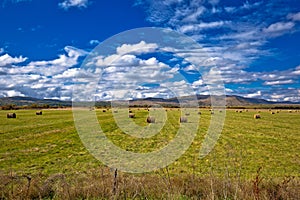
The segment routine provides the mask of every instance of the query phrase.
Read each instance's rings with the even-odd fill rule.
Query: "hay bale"
[[[254,114],[254,119],[260,119],[261,117],[261,115],[259,114]]]
[[[42,115],[42,111],[36,111],[36,115]]]
[[[103,109],[102,112],[106,112],[107,111]]]
[[[147,123],[155,123],[155,117],[151,116],[148,116],[147,119]]]
[[[292,113],[292,110],[287,111],[290,113]]]
[[[198,115],[201,115],[201,112],[199,110]]]
[[[214,114],[214,111],[211,111],[211,114]]]
[[[129,110],[129,113],[132,113],[132,110]]]
[[[244,111],[240,110],[239,113],[242,113]]]
[[[238,113],[239,111],[238,110],[234,111]]]
[[[135,114],[133,113],[129,113],[129,118],[134,118],[135,116]]]
[[[180,117],[180,123],[187,123],[188,121],[187,117]]]
[[[16,118],[16,113],[7,113],[7,118]]]
[[[276,111],[276,113],[279,113],[279,111]]]
[[[272,111],[269,113],[274,114],[276,113]]]
[[[189,116],[191,114],[187,112],[186,114],[185,112],[185,116]]]
[[[115,110],[112,112],[117,113],[118,113],[118,110]]]

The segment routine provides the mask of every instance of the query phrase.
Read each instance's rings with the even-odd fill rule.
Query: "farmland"
[[[259,175],[266,180],[284,180],[288,177],[294,177],[293,181],[299,181],[300,173],[300,112],[283,110],[272,115],[268,110],[260,109],[261,119],[253,119],[253,115],[259,111],[251,109],[238,112],[234,110],[227,110],[223,131],[213,151],[207,156],[199,159],[199,151],[210,122],[211,114],[208,109],[201,109],[201,114],[197,134],[190,148],[177,160],[166,168],[149,173],[133,175],[119,172],[119,176],[129,180],[144,177],[160,177],[164,174],[171,179],[185,179],[191,175],[199,178],[214,177],[221,180],[225,180],[229,177],[235,177],[245,182],[253,180]],[[43,110],[43,115],[35,115],[35,110],[18,110],[14,111],[17,115],[17,119],[6,119],[6,111],[0,111],[0,138],[1,142],[0,153],[0,168],[2,176],[20,176],[25,175],[38,176],[41,180],[54,174],[63,174],[71,179],[80,175],[94,173],[99,175],[104,173],[113,178],[113,170],[106,167],[91,155],[82,143],[76,131],[71,110]],[[96,113],[102,129],[108,138],[116,145],[129,151],[138,152],[149,152],[167,145],[174,137],[179,126],[179,118],[181,114],[177,109],[168,109],[166,122],[160,133],[150,138],[134,138],[124,134],[115,122],[111,110],[104,112],[100,108]],[[135,123],[141,126],[146,126],[147,110],[142,108],[133,108]],[[198,113],[198,108],[192,110]],[[3,185],[2,190],[7,192]]]

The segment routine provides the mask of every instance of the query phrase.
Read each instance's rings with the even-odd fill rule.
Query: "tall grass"
[[[91,170],[86,173],[77,173],[65,175],[63,174],[56,174],[48,175],[38,174],[30,176],[18,174],[8,175],[10,174],[0,174],[0,198],[3,199],[246,199],[259,199],[263,200],[278,199],[299,199],[299,189],[300,182],[299,178],[292,177],[288,177],[281,179],[263,179],[259,173],[252,179],[248,180],[241,180],[237,177],[229,175],[225,178],[214,176],[208,176],[206,177],[188,174],[174,175],[169,175],[166,169],[162,169],[152,174],[145,174],[135,175],[118,172],[118,176],[115,176],[115,171],[101,166],[100,168]]]

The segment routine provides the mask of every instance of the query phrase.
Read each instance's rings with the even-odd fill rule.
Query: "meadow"
[[[35,110],[16,110],[17,119],[6,119],[7,111],[0,111],[0,198],[7,199],[37,199],[42,198],[57,199],[219,199],[297,199],[300,195],[300,112],[283,110],[273,113],[266,109],[259,109],[261,119],[254,119],[253,115],[259,111],[252,109],[247,110],[243,109],[239,112],[227,108],[225,122],[222,133],[212,152],[203,158],[199,158],[199,151],[211,119],[211,112],[207,109],[200,109],[201,112],[197,134],[191,146],[182,156],[169,166],[149,173],[136,174],[124,173],[105,166],[91,155],[81,141],[76,131],[71,110],[43,110],[43,115],[35,115]],[[116,145],[129,151],[138,152],[149,152],[165,146],[173,139],[180,124],[179,119],[181,112],[177,109],[167,109],[167,120],[160,133],[150,138],[133,138],[123,133],[114,120],[111,110],[96,109],[96,113],[102,129],[108,138]],[[147,126],[146,119],[148,115],[147,109],[141,108],[132,108],[135,115],[134,122],[141,126]],[[192,109],[196,114],[199,109]]]

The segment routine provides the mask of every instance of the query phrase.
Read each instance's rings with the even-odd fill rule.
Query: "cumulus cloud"
[[[89,3],[89,1],[87,0],[66,0],[58,4],[59,6],[60,7],[66,10],[67,10],[72,7],[83,8],[87,8],[87,7]]]
[[[158,48],[158,45],[154,43],[147,43],[144,41],[142,41],[136,44],[124,44],[117,48],[116,50],[117,54],[122,55],[127,53],[138,54],[146,53],[156,51],[154,50]]]
[[[67,98],[68,94],[70,99],[71,92],[67,83],[72,83],[73,79],[77,74],[76,68],[71,68],[79,64],[79,58],[88,54],[84,51],[67,45],[64,49],[66,53],[59,55],[57,59],[37,61],[33,61],[23,64],[27,58],[21,57],[13,57],[7,54],[0,57],[0,96],[30,96],[40,98],[56,98],[61,99],[61,97]],[[4,70],[2,66],[11,66],[5,69]],[[87,77],[89,74],[80,75]]]
[[[262,97],[262,92],[260,91],[256,91],[258,92],[252,93],[245,95],[243,96],[250,98],[258,98]]]
[[[23,96],[24,98],[25,95],[18,91],[13,90],[9,90],[2,93],[3,94],[0,93],[1,96],[4,97],[10,97],[19,96]]]
[[[27,60],[27,58],[22,56],[17,57],[13,57],[7,54],[3,54],[5,55],[0,56],[0,67],[1,67],[13,64],[21,63]]]
[[[78,64],[78,58],[82,56],[86,55],[87,52],[84,51],[70,46],[66,46],[64,49],[66,53],[67,54],[63,54],[59,55],[59,58],[53,60],[41,61],[32,61],[27,64],[28,65],[16,67],[9,69],[9,73],[13,74],[36,73],[47,76],[52,76],[63,72],[67,69]]]

